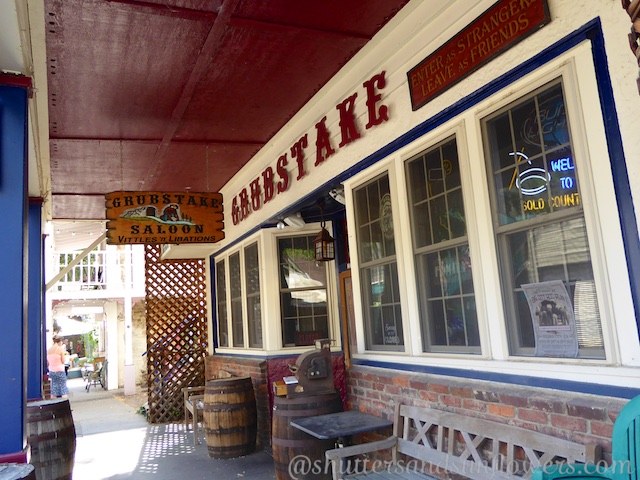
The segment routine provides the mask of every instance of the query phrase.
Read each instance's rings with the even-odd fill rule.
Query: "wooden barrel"
[[[274,402],[272,422],[272,446],[276,478],[280,480],[288,480],[292,478],[303,480],[332,479],[331,468],[327,464],[325,458],[325,451],[334,448],[335,440],[320,440],[290,425],[290,421],[296,418],[313,416],[339,412],[343,410],[343,406],[340,393],[337,391],[331,394],[317,395],[296,398],[274,397]],[[300,464],[291,466],[297,469],[291,477],[289,470],[291,460],[301,455],[308,457],[308,466]]]
[[[204,420],[209,457],[222,459],[239,457],[251,453],[255,450],[257,429],[257,414],[256,403],[252,381],[250,377],[234,377],[230,378],[208,380],[205,385],[204,398]]]
[[[31,463],[35,466],[37,480],[70,480],[72,476],[76,446],[76,434],[71,411],[68,399],[54,399],[50,400],[27,402],[27,440],[30,445],[31,453]]]

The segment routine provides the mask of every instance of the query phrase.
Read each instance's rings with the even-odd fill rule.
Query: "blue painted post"
[[[27,392],[27,399],[42,399],[43,353],[43,281],[43,251],[42,228],[42,199],[38,198],[29,199],[28,226],[28,319]]]
[[[0,85],[0,204],[3,213],[2,224],[3,233],[0,237],[0,248],[3,258],[0,274],[0,298],[2,326],[2,360],[0,364],[0,390],[2,397],[2,407],[0,411],[0,423],[2,430],[0,437],[0,455],[12,455],[19,456],[26,446],[25,420],[26,398],[26,331],[27,327],[26,304],[26,273],[27,251],[26,247],[27,213],[27,107],[28,91],[24,88]]]

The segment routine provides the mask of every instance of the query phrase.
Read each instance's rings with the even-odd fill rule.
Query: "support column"
[[[135,367],[133,361],[133,336],[132,313],[132,278],[133,256],[131,246],[126,246],[126,254],[125,271],[124,324],[125,360],[124,361],[124,395],[132,395],[136,393],[135,378]]]
[[[15,461],[26,460],[25,450],[26,446],[25,413],[26,408],[27,294],[27,200],[27,107],[28,89],[0,84],[0,203],[3,213],[3,233],[0,237],[0,248],[3,258],[3,272],[0,276],[0,304],[3,310],[2,334],[3,353],[0,365],[0,387],[3,408],[0,408],[0,423],[2,430],[0,437],[0,456],[5,455]]]

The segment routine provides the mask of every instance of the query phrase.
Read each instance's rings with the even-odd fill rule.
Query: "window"
[[[243,300],[242,291],[240,253],[234,253],[229,258],[230,282],[231,319],[232,323],[233,347],[244,347],[243,315],[242,310],[242,304]]]
[[[248,337],[248,348],[263,348],[262,310],[260,276],[259,249],[259,242],[253,242],[242,249],[234,252],[216,262],[216,291],[218,334],[218,347],[228,347],[247,348],[245,337]]]
[[[261,312],[260,277],[257,241],[244,249],[245,263],[245,276],[246,290],[247,316],[249,331],[249,347],[254,348],[260,348],[263,346]]]
[[[282,237],[278,238],[279,278],[281,315],[284,346],[292,346],[313,345],[316,339],[329,338],[327,306],[327,280],[325,263],[315,261],[313,243],[316,235],[303,235],[305,236]]]
[[[480,342],[467,234],[466,219],[463,202],[460,170],[455,137],[451,138],[408,161],[406,167],[415,260],[420,307],[421,327],[424,351],[480,352]]]
[[[494,219],[507,315],[507,328],[511,354],[559,357],[604,358],[604,346],[591,259],[580,195],[578,171],[581,159],[574,158],[569,121],[566,111],[562,83],[557,81],[483,119],[483,128]]]
[[[361,282],[366,342],[366,348],[374,350],[387,350],[404,351],[404,340],[397,268],[391,198],[388,174],[384,174],[354,191],[356,233],[359,258],[359,267]]]
[[[225,262],[226,261],[222,260],[216,263],[216,286],[217,314],[218,336],[218,343],[219,347],[228,347],[229,345],[228,333],[229,329],[228,323],[227,304],[227,296]]]

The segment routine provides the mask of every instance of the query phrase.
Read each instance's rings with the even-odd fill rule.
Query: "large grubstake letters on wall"
[[[277,160],[274,166],[267,167],[262,173],[239,192],[232,200],[232,224],[236,225],[248,217],[251,212],[259,210],[262,206],[272,200],[277,195],[286,191],[289,187],[292,180],[299,181],[307,174],[305,167],[305,150],[309,145],[308,134],[306,134],[290,147],[291,158],[295,161],[297,174],[291,178],[291,174],[287,169],[289,162],[287,153],[282,154]],[[386,86],[385,71],[377,74],[363,84],[366,94],[366,103],[368,115],[365,130],[381,124],[389,119],[387,106],[379,104],[383,96],[378,91]],[[356,120],[355,106],[358,93],[354,93],[336,106],[339,115],[340,141],[337,148],[342,148],[361,137]],[[316,137],[316,156],[314,168],[336,153],[336,149],[331,142],[331,133],[326,124],[327,116],[325,116],[315,125]]]
[[[107,242],[114,245],[129,244],[167,244],[214,243],[224,239],[223,202],[221,193],[167,192],[133,192],[121,191],[106,194]]]

